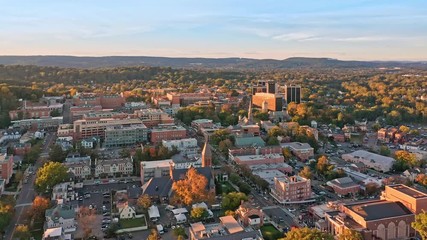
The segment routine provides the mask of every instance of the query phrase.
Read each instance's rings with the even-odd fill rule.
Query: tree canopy
[[[282,240],[293,240],[297,239],[304,240],[333,240],[334,238],[331,234],[323,232],[317,229],[304,227],[305,228],[292,228],[286,235]]]
[[[48,162],[43,165],[38,171],[36,176],[35,185],[37,191],[41,193],[51,190],[56,184],[63,182],[68,178],[67,168],[60,163],[58,162]]]
[[[184,178],[173,183],[172,188],[175,192],[180,202],[185,204],[190,205],[196,202],[205,201],[209,194],[207,190],[208,180],[203,175],[199,174],[195,168],[189,168]]]

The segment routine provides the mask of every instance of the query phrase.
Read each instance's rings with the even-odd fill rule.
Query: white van
[[[162,225],[160,224],[159,224],[156,226],[157,228],[158,233],[162,235],[163,233],[164,235],[164,230]]]

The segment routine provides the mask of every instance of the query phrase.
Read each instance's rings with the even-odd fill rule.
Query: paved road
[[[28,224],[28,220],[24,216],[29,209],[35,196],[34,181],[35,183],[36,173],[39,167],[41,167],[43,163],[42,159],[48,156],[49,148],[55,138],[55,134],[49,133],[46,137],[46,142],[43,147],[41,155],[39,160],[35,163],[34,168],[34,174],[30,176],[27,183],[22,185],[21,193],[20,193],[16,202],[15,213],[8,228],[6,228],[6,233],[4,239],[8,240],[12,240],[12,237],[16,227],[19,224]]]

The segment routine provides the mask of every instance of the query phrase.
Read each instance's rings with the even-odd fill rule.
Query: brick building
[[[44,104],[28,102],[29,101],[24,100],[21,107],[19,109],[15,110],[9,111],[9,116],[11,120],[25,119],[38,118],[43,118],[50,117],[51,112],[53,111],[57,111],[58,113],[62,113],[63,106],[64,105],[59,103],[49,104]]]
[[[284,159],[283,155],[279,154],[267,154],[265,155],[251,155],[235,156],[231,156],[231,158],[230,159],[239,165],[243,165],[242,164],[250,166],[251,165],[257,165],[268,164],[283,163]]]
[[[116,109],[121,107],[124,106],[125,100],[125,98],[120,94],[104,94],[106,95],[91,93],[79,93],[74,96],[73,101],[73,105],[76,106],[99,106],[99,105],[104,109]]]
[[[300,176],[294,175],[296,176],[276,178],[274,180],[274,186],[272,189],[272,194],[280,203],[293,202],[298,202],[306,200],[310,198],[312,193],[311,190],[311,179],[306,179]]]
[[[213,120],[209,119],[196,119],[191,122],[191,126],[199,131],[200,130],[203,128],[212,128],[214,125]]]
[[[184,127],[171,124],[167,124],[163,125],[160,125],[156,127],[151,130],[150,138],[150,142],[154,144],[158,144],[162,142],[162,140],[173,140],[186,138],[187,135],[186,130]]]
[[[171,92],[166,94],[166,96],[171,103],[172,106],[187,106],[196,102],[201,101],[205,101],[210,100],[212,96],[211,95],[210,93],[183,93]]]
[[[290,143],[282,143],[281,146],[283,148],[288,148],[291,150],[292,154],[299,158],[300,160],[305,161],[313,157],[314,155],[314,148],[313,148],[307,143],[292,142]]]
[[[31,143],[16,143],[14,144],[13,145],[13,153],[14,155],[18,155],[22,156],[29,152],[31,149]]]
[[[12,155],[8,156],[6,153],[2,155],[0,155],[0,178],[4,180],[5,181],[5,185],[8,184],[11,177],[13,173],[13,157]]]
[[[360,191],[360,185],[356,184],[350,177],[344,177],[342,178],[338,178],[327,182],[327,185],[333,188],[334,192],[340,196],[345,196],[349,194],[355,195],[356,194]]]

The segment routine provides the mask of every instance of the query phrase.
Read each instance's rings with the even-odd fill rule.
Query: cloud
[[[288,33],[274,36],[271,38],[275,40],[286,41],[304,41],[315,40],[320,39],[320,37],[314,34],[301,32],[294,32],[292,33]]]

